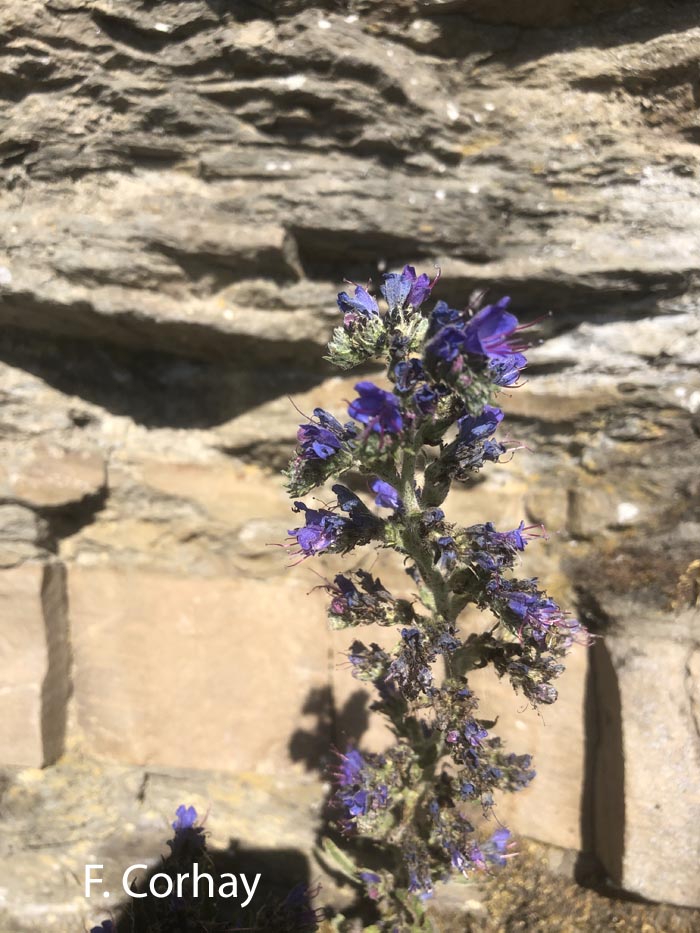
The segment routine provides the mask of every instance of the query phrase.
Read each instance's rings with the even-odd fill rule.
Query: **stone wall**
[[[551,533],[527,564],[601,636],[593,651],[572,658],[559,705],[539,718],[502,686],[485,682],[483,692],[517,751],[535,750],[540,774],[532,790],[503,805],[514,827],[544,842],[596,854],[617,884],[648,898],[700,905],[696,867],[700,853],[700,547],[699,418],[700,32],[696,2],[446,2],[343,3],[96,0],[13,0],[0,13],[0,158],[4,187],[0,215],[0,602],[0,765],[50,766],[69,746],[120,764],[307,774],[331,745],[366,729],[366,702],[337,655],[346,642],[329,635],[311,567],[288,570],[278,543],[291,522],[279,475],[294,439],[299,409],[341,411],[354,382],[331,374],[322,358],[342,277],[364,280],[407,262],[443,268],[440,296],[458,303],[477,285],[511,294],[521,319],[538,319],[527,384],[504,399],[511,434],[527,447],[474,488],[454,493],[450,508],[466,521],[544,522]],[[384,741],[371,724],[366,742]]]

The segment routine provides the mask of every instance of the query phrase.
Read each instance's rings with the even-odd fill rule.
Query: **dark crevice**
[[[71,677],[72,657],[68,616],[68,602],[65,566],[59,563],[48,563],[44,566],[41,593],[41,598],[46,640],[47,664],[41,691],[41,727],[43,762],[45,766],[55,763],[64,751],[67,728],[68,704],[71,693]]]
[[[148,250],[159,253],[176,263],[190,282],[197,283],[207,279],[210,283],[210,291],[220,291],[235,283],[258,277],[262,277],[279,285],[290,284],[298,279],[298,273],[294,267],[292,258],[293,248],[289,245],[289,260],[285,254],[285,249],[274,246],[256,246],[247,256],[241,251],[234,256],[226,257],[223,252],[217,253],[201,250],[194,252],[151,240],[147,245]]]
[[[211,20],[193,21],[187,24],[175,25],[167,32],[144,28],[120,16],[98,11],[93,11],[92,16],[97,26],[114,42],[125,45],[139,53],[159,55],[168,46],[187,39],[215,25],[215,21]]]
[[[538,21],[532,17],[533,5],[511,0],[511,9],[517,15],[508,15],[503,3],[485,2],[480,15],[475,15],[473,0],[456,0],[456,3],[441,3],[423,11],[423,17],[432,21],[440,28],[440,34],[430,46],[430,52],[445,58],[461,58],[483,47],[483,30],[490,30],[496,47],[488,62],[492,66],[501,63],[509,69],[534,64],[541,59],[574,49],[610,49],[635,43],[645,43],[672,32],[681,32],[696,27],[698,22],[697,0],[629,0],[629,10],[597,11],[589,5],[578,4],[578,15],[567,16],[542,12]],[[482,10],[488,8],[489,16],[485,17]]]
[[[42,78],[36,74],[28,73],[31,69],[24,68],[25,74],[17,73],[10,75],[4,73],[0,78],[0,99],[13,103],[20,103],[26,98],[34,94],[48,94],[53,92],[62,91],[75,87],[81,82],[83,78]]]
[[[383,230],[343,231],[336,228],[307,227],[291,224],[290,231],[296,241],[301,265],[307,278],[323,281],[341,281],[345,279],[365,281],[369,270],[375,270],[378,258],[382,259],[389,269],[398,268],[408,259],[428,262],[438,249],[434,244],[423,243],[414,237],[389,233]]]
[[[596,641],[590,650],[585,704],[586,734],[584,783],[581,814],[582,854],[577,865],[577,881],[604,893],[611,894],[605,875],[617,886],[622,882],[625,835],[624,758],[621,704],[617,676],[609,650],[602,638]]]
[[[578,89],[605,93],[620,88],[634,95],[660,94],[676,88],[681,84],[693,85],[697,83],[700,64],[700,49],[696,59],[658,67],[641,68],[632,74],[616,73],[605,73],[573,80],[571,86]]]

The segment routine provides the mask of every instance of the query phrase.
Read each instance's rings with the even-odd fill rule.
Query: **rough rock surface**
[[[699,425],[700,30],[695,1],[633,2],[407,0],[341,3],[106,0],[12,0],[0,11],[0,323],[0,583],[5,604],[2,653],[23,648],[6,634],[28,613],[26,703],[14,714],[11,662],[0,667],[1,723],[25,723],[26,745],[0,730],[0,762],[31,765],[53,761],[63,742],[49,742],[40,699],[47,668],[38,601],[43,568],[62,561],[77,614],[70,621],[74,668],[67,650],[48,667],[58,686],[50,709],[73,741],[130,761],[157,754],[143,739],[169,707],[164,685],[178,671],[153,669],[147,713],[131,747],[108,748],[100,736],[121,714],[99,694],[96,662],[107,667],[105,689],[145,678],[137,639],[172,644],[168,606],[178,590],[206,601],[220,665],[231,657],[231,678],[251,678],[250,657],[294,643],[291,624],[308,650],[303,677],[281,656],[280,691],[301,705],[284,717],[289,753],[275,721],[268,724],[277,768],[313,766],[325,735],[357,732],[365,714],[301,590],[319,581],[299,567],[302,583],[282,585],[283,558],[271,547],[290,525],[278,478],[298,422],[287,395],[305,412],[320,403],[338,412],[353,382],[331,376],[321,356],[336,315],[332,298],[344,275],[360,281],[407,261],[443,267],[442,298],[458,301],[479,284],[510,293],[522,318],[539,318],[528,384],[505,400],[512,435],[530,448],[460,498],[459,513],[515,524],[525,515],[554,533],[534,561],[544,583],[574,594],[583,617],[602,637],[572,695],[584,696],[574,729],[556,728],[557,749],[537,763],[548,794],[570,780],[537,838],[573,846],[555,812],[570,826],[579,789],[581,846],[601,859],[615,882],[641,896],[697,905],[698,818],[676,825],[679,813],[697,814],[700,736],[697,643],[700,544]],[[222,633],[231,593],[247,593],[246,624],[270,611],[250,651],[236,660]],[[240,767],[242,759],[220,750],[221,727],[230,714],[208,709],[197,746],[208,765]],[[137,633],[107,659],[98,657],[98,620],[122,618],[139,593],[143,598],[127,621]],[[513,826],[532,830],[526,797],[511,813]],[[121,600],[116,585],[130,573],[140,583]],[[194,683],[207,684],[207,660],[198,652]],[[102,703],[100,730],[84,725]],[[152,606],[153,629],[137,621]]]

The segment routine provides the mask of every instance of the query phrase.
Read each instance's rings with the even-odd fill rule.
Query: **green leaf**
[[[344,876],[355,883],[359,883],[358,867],[330,838],[324,838],[321,847],[323,853],[330,858]]]

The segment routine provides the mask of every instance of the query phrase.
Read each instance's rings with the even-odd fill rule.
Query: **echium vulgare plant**
[[[339,757],[334,796],[340,831],[355,838],[351,853],[329,843],[326,849],[375,904],[378,930],[396,932],[433,929],[425,906],[438,882],[504,865],[512,845],[509,831],[500,825],[489,836],[477,830],[494,808],[494,791],[518,791],[535,777],[530,755],[508,752],[480,712],[479,702],[469,685],[469,671],[490,665],[532,704],[553,704],[558,694],[552,683],[563,670],[562,660],[575,639],[586,640],[583,628],[542,591],[536,579],[518,579],[510,572],[536,531],[522,522],[512,530],[497,530],[491,522],[462,527],[449,521],[441,507],[453,483],[468,481],[489,462],[497,463],[509,448],[495,437],[504,413],[493,403],[500,389],[516,386],[526,362],[518,320],[509,310],[509,298],[483,306],[483,293],[474,293],[465,309],[456,309],[439,300],[428,313],[424,309],[436,281],[406,265],[402,272],[387,274],[380,289],[386,308],[362,285],[337,295],[344,322],[333,333],[328,359],[343,370],[381,360],[387,365],[387,388],[365,379],[357,383],[345,423],[319,407],[298,432],[298,446],[286,474],[289,495],[300,497],[344,474],[365,474],[377,508],[373,512],[354,491],[338,482],[331,486],[337,502],[321,509],[296,501],[293,508],[305,521],[289,531],[289,550],[300,559],[329,552],[345,554],[368,543],[397,551],[416,589],[415,599],[396,598],[367,570],[340,573],[324,585],[330,596],[329,619],[334,630],[372,624],[398,628],[398,641],[392,651],[355,639],[348,654],[354,676],[375,686],[377,710],[389,721],[396,742],[382,754],[369,754],[351,746]],[[467,605],[489,613],[483,631],[462,637],[457,620]]]

